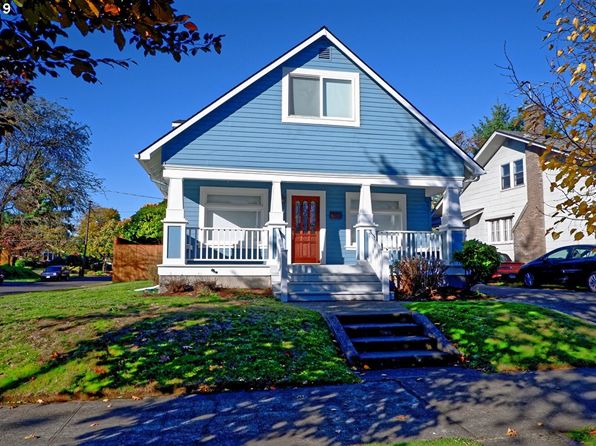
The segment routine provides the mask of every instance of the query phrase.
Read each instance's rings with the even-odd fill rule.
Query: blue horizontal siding
[[[286,63],[285,67],[301,67],[339,71],[360,72],[360,127],[281,123],[281,81],[283,67],[279,67],[222,105],[166,144],[162,152],[162,161],[168,164],[207,167],[222,167],[293,171],[398,175],[464,176],[463,161],[449,148],[335,47],[331,48],[331,61],[317,58],[319,49],[331,44],[324,38],[305,49]]]
[[[326,231],[325,247],[327,264],[353,264],[356,260],[356,250],[346,248],[346,202],[345,198],[347,192],[359,192],[359,187],[354,186],[284,183],[282,183],[282,198],[284,206],[284,219],[290,224],[291,216],[286,215],[287,190],[324,191],[326,199],[326,213],[325,217]],[[407,217],[407,230],[431,231],[431,208],[430,199],[426,197],[423,189],[412,188],[374,187],[370,190],[374,193],[393,193],[406,195]],[[267,189],[271,193],[270,183],[202,180],[184,180],[184,197],[185,215],[189,226],[197,227],[199,223],[199,200],[201,187],[223,187],[256,188]],[[341,212],[341,219],[335,219],[330,218],[330,212]]]

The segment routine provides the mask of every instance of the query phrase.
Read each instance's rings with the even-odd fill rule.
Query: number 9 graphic
[[[5,14],[9,14],[11,11],[11,7],[10,3],[4,3],[2,6],[2,12]]]

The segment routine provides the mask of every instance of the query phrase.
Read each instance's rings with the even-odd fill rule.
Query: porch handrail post
[[[281,247],[280,252],[280,299],[283,303],[288,301],[288,263],[287,258],[288,252],[287,248],[284,243]]]
[[[453,258],[454,253],[462,249],[465,238],[465,233],[466,229],[463,220],[460,203],[460,191],[459,187],[447,186],[443,194],[443,213],[439,230],[441,234],[442,249],[443,259],[447,267],[446,273],[448,281],[455,285],[459,285],[463,278],[465,272],[459,263],[455,262]]]
[[[357,260],[366,260],[367,256],[367,242],[366,233],[371,232],[375,237],[377,226],[374,222],[372,207],[371,188],[369,184],[362,184],[360,189],[359,208],[357,222],[355,226],[356,234]]]
[[[164,246],[162,263],[165,265],[186,265],[186,254],[187,236],[186,231],[187,225],[187,221],[184,214],[184,201],[183,178],[169,178],[168,189],[166,215],[162,221],[164,225],[163,246]]]
[[[287,224],[284,220],[284,216],[282,202],[282,198],[281,181],[277,180],[272,181],[270,205],[269,218],[265,226],[268,230],[268,264],[273,266],[276,262],[276,257],[279,257],[279,253],[274,252],[280,248],[275,244],[277,230],[285,231]]]
[[[389,252],[383,249],[381,252],[382,259],[381,266],[382,278],[381,276],[382,287],[382,291],[384,300],[387,301],[391,300],[390,291],[390,259]]]

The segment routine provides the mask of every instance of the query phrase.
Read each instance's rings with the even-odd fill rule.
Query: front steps
[[[430,321],[423,316],[412,312],[405,311],[390,313],[359,313],[327,315],[327,320],[349,361],[358,366],[365,368],[387,368],[417,366],[432,366],[443,365],[454,361],[457,357],[457,351],[442,335]]]
[[[360,262],[354,265],[290,265],[288,279],[288,301],[303,302],[346,300],[383,300],[382,288],[381,283],[372,269],[367,262]]]

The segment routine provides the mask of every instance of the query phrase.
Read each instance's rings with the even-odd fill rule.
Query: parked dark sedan
[[[41,280],[68,280],[70,275],[69,271],[66,267],[58,265],[52,265],[54,266],[49,266],[44,269],[41,274]]]
[[[596,245],[576,245],[556,249],[524,265],[520,269],[520,276],[523,280],[525,286],[530,287],[538,287],[542,284],[559,284],[567,286],[577,286],[575,285],[587,286],[591,292],[596,292]]]

